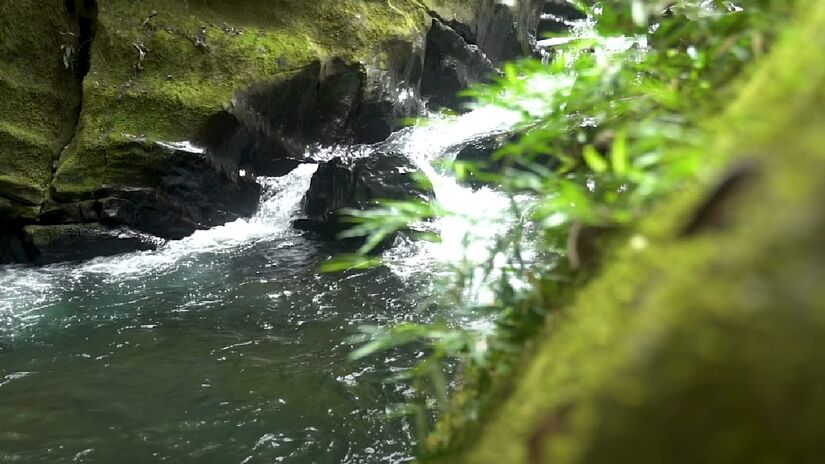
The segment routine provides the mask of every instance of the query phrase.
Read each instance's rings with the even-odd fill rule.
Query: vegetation
[[[750,397],[728,404],[723,397],[739,387],[749,392],[772,385],[777,389],[764,400],[780,408],[789,385],[769,381],[781,368],[781,358],[735,355],[736,330],[770,330],[765,340],[790,335],[787,316],[776,312],[762,319],[741,316],[751,305],[724,295],[751,278],[760,281],[771,250],[806,269],[801,256],[777,245],[788,229],[757,222],[758,199],[749,198],[737,204],[753,218],[742,226],[720,193],[739,189],[740,179],[753,177],[751,163],[771,160],[767,147],[789,157],[788,165],[771,173],[769,203],[782,210],[780,197],[796,203],[789,217],[813,207],[816,187],[793,189],[796,159],[812,161],[818,156],[808,143],[806,98],[821,94],[822,75],[800,64],[816,62],[816,34],[823,7],[800,6],[807,18],[793,21],[793,1],[761,0],[739,7],[728,1],[696,2],[612,1],[589,10],[596,25],[557,39],[549,65],[533,59],[508,65],[499,82],[470,90],[479,105],[499,105],[523,114],[519,138],[496,152],[496,173],[480,175],[511,195],[515,219],[496,240],[481,273],[475,261],[457,264],[452,303],[444,311],[469,319],[494,321],[495,331],[453,322],[456,317],[445,317],[430,325],[405,324],[385,330],[367,329],[355,358],[408,343],[424,343],[429,356],[398,380],[413,379],[422,397],[421,403],[402,407],[424,425],[428,412],[446,411],[424,444],[428,452],[451,453],[480,433],[482,438],[462,456],[471,462],[537,462],[608,461],[626,438],[641,449],[647,425],[660,432],[658,444],[638,456],[644,462],[664,462],[681,437],[691,444],[701,438],[690,426],[715,424],[738,438],[697,447],[690,462],[755,456],[762,423],[748,411]],[[391,203],[376,211],[352,212],[358,225],[353,234],[372,233],[363,254],[396,228],[447,213],[437,205]],[[707,351],[718,345],[718,368],[759,373],[743,384],[726,375],[714,376]],[[467,292],[488,277],[496,298],[480,307]],[[796,158],[780,145],[781,127],[799,136]],[[676,367],[665,372],[661,393],[651,363],[672,361]],[[449,399],[449,373],[461,365],[461,389]],[[799,344],[794,361],[809,367],[815,356]],[[653,360],[641,364],[633,356],[648,339]],[[765,297],[764,308],[788,307],[778,292]],[[678,395],[690,387],[707,393],[707,402]],[[495,416],[489,415],[490,405],[501,402],[513,388],[517,391]],[[456,174],[487,172],[478,166],[458,164]],[[719,415],[691,416],[690,407],[717,410]],[[684,414],[689,426],[673,427],[674,414]],[[744,152],[752,161],[723,169]],[[535,200],[526,208],[515,199],[526,194]],[[622,403],[614,395],[633,395],[635,403]],[[813,324],[803,340],[810,340],[821,325]],[[741,336],[746,352],[757,339]],[[816,300],[805,297],[800,303],[810,310]],[[807,218],[805,227],[816,230],[816,218]],[[739,329],[722,330],[712,325],[728,323]],[[492,424],[479,425],[478,416],[491,417]],[[624,417],[612,400],[626,405]],[[578,442],[584,436],[595,437],[593,443]],[[512,373],[521,372],[521,380],[514,384]],[[742,411],[739,419],[726,407]],[[716,231],[709,239],[700,233]],[[702,238],[682,243],[697,234]]]

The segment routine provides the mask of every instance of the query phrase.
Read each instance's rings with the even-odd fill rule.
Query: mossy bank
[[[524,360],[496,408],[483,417],[477,431],[462,442],[455,440],[465,419],[459,407],[430,439],[430,447],[441,451],[432,462],[467,463],[505,463],[819,462],[825,449],[820,436],[825,424],[820,412],[825,406],[825,293],[821,284],[825,277],[825,215],[820,204],[825,195],[822,104],[825,100],[825,65],[822,60],[825,5],[799,2],[797,17],[766,57],[756,63],[753,73],[725,114],[708,121],[714,142],[703,148],[707,157],[726,160],[728,167],[718,173],[717,180],[660,203],[653,218],[640,224],[592,282],[578,291],[572,304],[551,316],[544,331],[526,351]],[[735,178],[736,188],[724,187]]]

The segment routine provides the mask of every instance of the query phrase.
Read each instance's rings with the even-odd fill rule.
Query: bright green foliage
[[[493,317],[498,327],[493,335],[454,324],[432,326],[433,337],[425,328],[392,330],[382,334],[371,333],[372,344],[358,356],[375,349],[413,341],[412,332],[430,348],[430,355],[414,373],[437,402],[447,397],[446,391],[438,391],[443,371],[431,367],[459,359],[464,369],[465,387],[453,401],[453,410],[441,423],[442,430],[429,441],[430,449],[443,447],[442,437],[472,436],[474,418],[496,400],[523,350],[557,310],[568,304],[576,290],[591,276],[600,255],[610,254],[608,244],[617,242],[664,197],[708,179],[728,161],[733,150],[708,151],[719,133],[716,126],[729,121],[716,119],[737,97],[737,86],[749,78],[750,65],[764,57],[791,14],[790,1],[751,1],[744,10],[729,7],[731,2],[677,2],[666,16],[660,13],[669,2],[614,1],[603,4],[595,30],[585,30],[560,42],[549,65],[532,60],[507,65],[499,82],[468,91],[480,105],[498,105],[522,113],[521,137],[495,154],[504,163],[500,175],[488,177],[513,196],[526,193],[538,199],[536,205],[524,212],[513,201],[517,217],[523,218],[496,242],[495,251],[515,258],[496,270],[501,276],[493,287],[497,297],[491,307],[467,308],[460,299],[475,273],[459,268],[455,307],[479,317]],[[530,263],[520,259],[525,233],[538,235],[537,258]],[[595,323],[600,327],[581,336],[592,337],[611,328],[621,315],[611,312]],[[384,234],[391,225],[383,212],[374,226]],[[633,234],[632,247],[648,248],[648,237]],[[626,297],[631,299],[637,289],[629,279]],[[499,462],[521,462],[492,452]],[[489,435],[485,440],[494,448],[500,440]],[[697,253],[696,265],[708,257]],[[576,369],[568,364],[557,369]]]
[[[821,106],[825,98],[825,68],[822,59],[825,6],[800,5],[800,17],[787,28],[778,44],[722,116],[709,119],[708,144],[694,150],[737,161],[752,170],[746,185],[724,197],[707,194],[720,189],[700,184],[658,205],[653,216],[641,222],[620,245],[601,275],[577,293],[574,303],[547,324],[507,398],[464,448],[438,462],[455,463],[497,463],[818,462],[825,451],[820,438],[825,422],[819,413],[825,405],[825,382],[822,375],[825,296],[822,291],[825,221],[820,203],[825,191],[822,172],[811,168],[823,163]],[[437,448],[445,436],[455,439],[468,422],[461,415],[469,410],[456,409],[430,443]],[[687,236],[684,227],[710,208],[715,210],[715,219]]]

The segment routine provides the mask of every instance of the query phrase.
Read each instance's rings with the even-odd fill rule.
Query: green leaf
[[[327,273],[332,273],[353,270],[359,270],[372,268],[382,264],[380,258],[355,254],[348,255],[339,255],[321,264],[321,271]]]
[[[588,145],[583,148],[583,157],[589,168],[596,173],[603,173],[607,171],[609,167],[607,162],[601,154],[591,145]]]
[[[614,173],[619,176],[623,176],[627,174],[629,170],[629,157],[626,132],[621,130],[614,138],[611,150],[611,165]]]

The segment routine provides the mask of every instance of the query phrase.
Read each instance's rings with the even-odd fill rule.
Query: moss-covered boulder
[[[487,417],[476,436],[438,462],[461,463],[668,463],[820,462],[825,451],[821,437],[825,427],[825,309],[825,209],[824,139],[825,63],[822,59],[825,4],[800,3],[800,16],[761,65],[726,114],[716,121],[716,143],[705,148],[710,153],[730,159],[733,167],[719,175],[725,186],[736,179],[736,189],[709,185],[664,204],[657,218],[642,224],[596,279],[579,292],[574,304],[552,317],[543,335],[531,349],[507,399]],[[432,436],[431,445],[438,447],[444,434]],[[460,424],[460,411],[450,417]]]
[[[492,46],[505,42],[524,51],[529,35],[522,26],[538,2],[523,0],[515,10],[492,0],[322,0],[310,2],[302,0],[212,0],[192,2],[172,0],[67,0],[63,2],[24,0],[0,5],[0,85],[6,97],[0,103],[0,215],[4,235],[22,241],[21,228],[28,224],[51,225],[94,223],[129,227],[172,239],[252,213],[259,193],[253,174],[281,175],[291,169],[314,143],[376,142],[396,128],[400,119],[418,110],[417,96],[425,57],[425,38],[433,17],[446,19],[498,59],[506,56]]]

